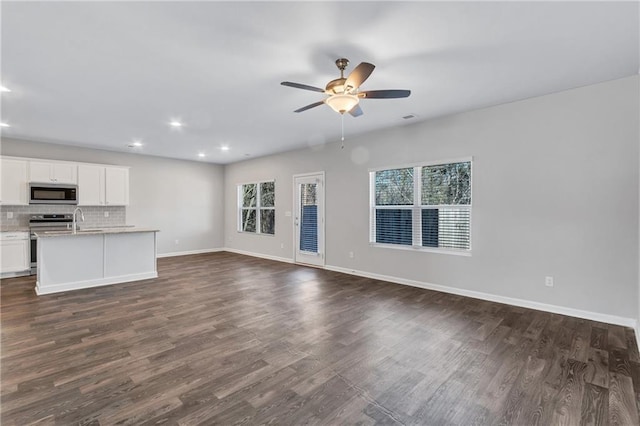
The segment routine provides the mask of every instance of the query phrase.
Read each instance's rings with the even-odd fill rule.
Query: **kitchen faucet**
[[[76,214],[79,210],[81,217],[81,221],[84,222],[85,218],[84,219],[84,214],[81,208],[77,206],[73,213],[73,218],[72,227],[73,233],[76,233],[77,231],[77,227]]]

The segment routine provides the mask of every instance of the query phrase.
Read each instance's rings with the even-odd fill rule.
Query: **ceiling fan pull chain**
[[[345,113],[341,114],[341,124],[342,130],[341,139],[342,143],[341,145],[341,149],[344,149],[344,114]]]

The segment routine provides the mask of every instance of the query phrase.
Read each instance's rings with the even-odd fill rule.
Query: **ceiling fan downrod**
[[[345,58],[340,58],[335,61],[335,63],[336,65],[340,71],[341,75],[340,78],[343,79],[344,79],[344,71],[348,65],[349,64],[349,60]]]

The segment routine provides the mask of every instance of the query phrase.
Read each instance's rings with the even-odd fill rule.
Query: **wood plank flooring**
[[[208,254],[159,259],[159,279],[38,297],[34,293],[34,277],[8,279],[1,282],[1,425],[54,424],[67,425],[156,424],[252,424],[519,425],[639,425],[637,404],[640,400],[640,358],[632,329],[325,271],[227,253]]]

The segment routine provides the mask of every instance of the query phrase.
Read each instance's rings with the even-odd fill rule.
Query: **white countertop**
[[[128,227],[93,228],[87,229],[82,229],[75,232],[71,230],[63,230],[35,232],[35,235],[39,238],[45,238],[67,236],[99,235],[104,234],[142,233],[145,232],[159,232],[159,230],[147,228]]]

